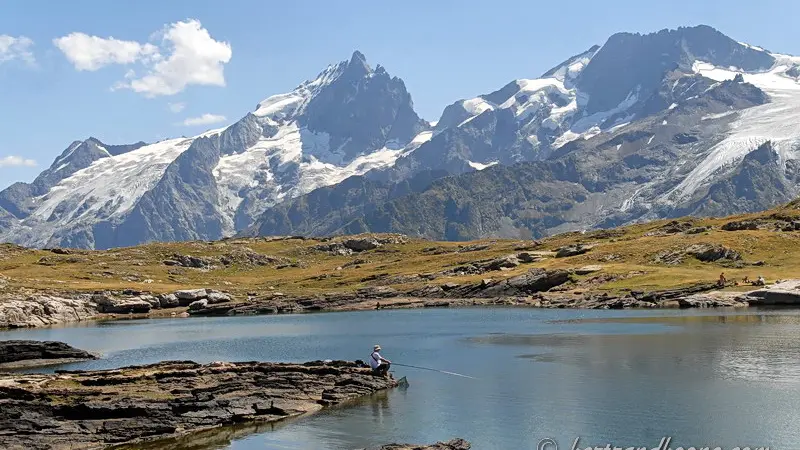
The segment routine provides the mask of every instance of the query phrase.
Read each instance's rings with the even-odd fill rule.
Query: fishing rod
[[[472,379],[477,380],[477,378],[453,372],[430,368],[403,364],[397,363],[393,363],[390,365],[397,366],[406,367],[419,369],[433,371],[451,375]]]

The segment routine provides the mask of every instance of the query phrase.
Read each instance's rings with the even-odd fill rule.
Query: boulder
[[[193,302],[198,300],[207,298],[208,293],[206,289],[195,289],[191,290],[183,290],[177,291],[173,294],[177,297],[180,306],[187,306]]]
[[[189,306],[189,310],[191,311],[195,311],[204,309],[208,307],[209,303],[208,299],[202,299],[192,302]]]
[[[230,295],[226,293],[211,290],[207,294],[207,299],[209,304],[213,304],[226,303],[231,301],[232,299]]]
[[[180,306],[180,302],[178,298],[175,294],[162,294],[157,297],[161,308],[174,308]]]
[[[160,308],[161,304],[159,299],[151,295],[139,295],[138,298],[139,299],[148,303],[151,305],[151,308]]]
[[[102,313],[118,314],[141,313],[148,313],[152,307],[150,303],[137,297],[127,298],[119,298],[106,294],[95,294],[92,298],[93,302],[98,305],[98,310]]]
[[[558,269],[554,270],[548,270],[536,268],[530,270],[526,273],[506,280],[506,284],[510,287],[521,291],[521,293],[531,293],[545,291],[553,287],[566,283],[571,278],[567,271]]]
[[[355,252],[360,252],[372,250],[382,246],[380,242],[375,239],[363,238],[365,239],[350,239],[343,242],[342,245],[346,248]]]
[[[517,255],[509,255],[504,257],[498,258],[482,264],[479,266],[486,271],[500,270],[504,268],[512,268],[517,267],[520,263],[516,256]]]
[[[694,244],[686,249],[685,252],[699,260],[705,262],[715,262],[721,260],[726,260],[737,261],[741,259],[741,255],[736,251],[718,244]]]
[[[543,259],[542,257],[526,252],[521,252],[516,255],[517,260],[521,263],[531,263],[539,261]]]
[[[575,244],[562,247],[556,250],[556,257],[559,258],[575,256],[579,255],[584,254],[590,251],[593,247],[592,245],[582,244]]]

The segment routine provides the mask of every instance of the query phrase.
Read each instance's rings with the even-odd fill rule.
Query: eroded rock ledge
[[[50,341],[10,340],[8,341],[0,341],[0,369],[9,369],[59,364],[93,359],[97,359],[97,355],[78,349],[62,342]]]
[[[175,361],[103,371],[63,371],[53,375],[0,375],[0,442],[4,449],[88,449],[174,437],[219,426],[257,422],[274,422],[297,416],[396,386],[395,380],[372,375],[353,361],[316,361],[302,364],[266,363],[252,362],[199,364],[189,361]]]

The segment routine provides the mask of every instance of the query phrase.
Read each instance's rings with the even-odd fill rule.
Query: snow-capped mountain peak
[[[430,137],[428,124],[417,116],[402,80],[390,76],[384,68],[370,69],[363,54],[357,51],[347,60],[333,64],[289,93],[274,95],[259,103],[256,109],[231,125],[188,138],[169,139],[151,145],[109,146],[93,138],[72,143],[58,158],[37,184],[16,186],[0,194],[0,206],[20,221],[9,230],[0,230],[0,238],[36,246],[57,245],[100,247],[133,244],[143,241],[226,237],[245,227],[266,208],[284,200],[393,163],[399,156],[420,146]]]
[[[253,114],[258,117],[267,118],[276,122],[283,122],[292,120],[303,114],[309,102],[327,88],[343,77],[353,81],[369,76],[373,71],[366,62],[366,57],[359,51],[355,51],[349,60],[342,61],[328,66],[313,79],[306,80],[289,93],[277,94],[269,97],[258,104]]]

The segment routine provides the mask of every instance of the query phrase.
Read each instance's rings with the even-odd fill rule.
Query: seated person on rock
[[[375,345],[369,361],[370,366],[372,369],[372,373],[386,377],[388,377],[388,371],[390,367],[391,361],[384,358],[380,355],[381,348],[380,345]]]

